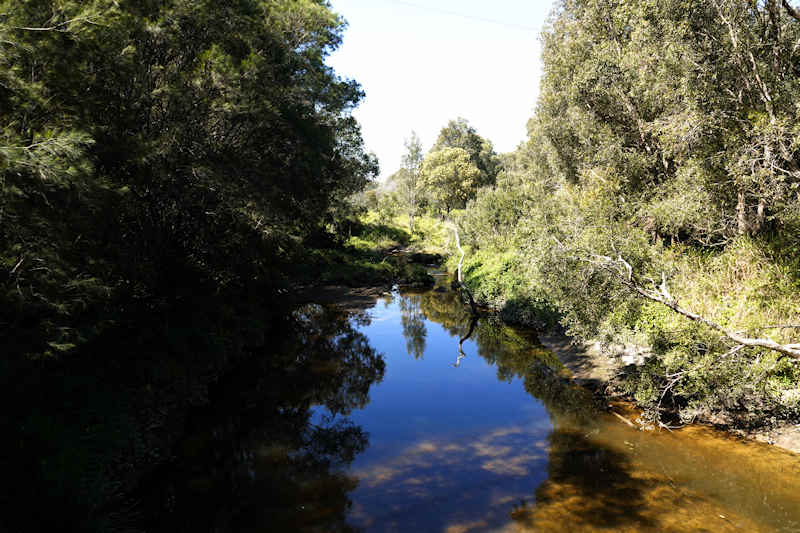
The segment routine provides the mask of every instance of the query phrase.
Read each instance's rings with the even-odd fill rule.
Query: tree
[[[410,138],[406,139],[405,144],[406,152],[402,157],[402,168],[405,172],[400,176],[399,183],[400,192],[408,215],[410,232],[413,233],[414,229],[414,218],[419,204],[418,199],[421,187],[420,180],[420,169],[424,156],[421,142],[415,131],[412,131]]]
[[[493,185],[501,166],[500,160],[494,150],[491,142],[477,134],[476,130],[463,117],[450,121],[440,132],[431,152],[440,150],[444,148],[462,148],[469,154],[470,160],[480,171],[480,176],[477,182],[477,187]]]
[[[357,82],[340,79],[324,60],[340,43],[345,22],[323,0],[245,0],[237,2],[143,2],[34,0],[27,2],[0,0],[0,171],[2,222],[0,233],[0,261],[3,304],[0,319],[16,332],[7,342],[32,341],[26,350],[40,353],[78,345],[98,333],[96,313],[101,309],[132,309],[114,300],[135,297],[136,302],[172,302],[180,292],[207,283],[219,289],[278,280],[287,249],[328,227],[346,210],[340,207],[377,172],[376,158],[364,152],[359,126],[350,112],[364,95]]]
[[[445,148],[429,153],[424,160],[421,167],[422,184],[434,208],[447,215],[454,209],[463,208],[468,200],[474,197],[477,189],[481,174],[479,169],[473,164],[467,151],[461,148]]]

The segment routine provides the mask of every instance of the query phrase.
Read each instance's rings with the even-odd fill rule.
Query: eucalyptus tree
[[[416,132],[412,131],[410,138],[406,139],[405,144],[406,151],[402,158],[402,168],[404,172],[401,176],[399,182],[399,186],[403,201],[409,220],[409,229],[413,234],[414,228],[414,219],[418,209],[421,190],[420,168],[424,158],[424,154],[421,142]]]

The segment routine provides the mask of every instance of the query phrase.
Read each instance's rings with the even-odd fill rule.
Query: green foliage
[[[414,230],[414,220],[421,202],[422,192],[423,194],[420,173],[421,167],[424,156],[421,141],[415,132],[412,131],[411,137],[407,139],[405,145],[406,151],[402,158],[402,169],[396,173],[396,181],[398,185],[401,202],[408,216],[409,224],[409,229],[413,234]]]
[[[481,173],[477,184],[480,187],[494,184],[501,167],[499,158],[495,152],[491,141],[482,138],[466,119],[459,118],[455,120],[450,120],[446,126],[441,130],[437,139],[431,150],[433,152],[447,148],[461,148],[469,154],[470,160]]]
[[[765,350],[741,349],[731,354],[731,342],[715,331],[686,319],[664,306],[640,299],[608,263],[623,258],[640,284],[658,286],[663,279],[681,306],[737,332],[796,344],[800,329],[769,326],[798,323],[800,226],[800,153],[797,103],[800,24],[775,0],[758,3],[730,0],[709,3],[678,0],[610,3],[598,0],[562,0],[543,34],[544,75],[537,109],[528,124],[529,141],[512,154],[502,155],[503,168],[493,184],[444,207],[457,222],[465,249],[465,279],[478,300],[503,310],[508,317],[537,324],[557,316],[570,333],[587,340],[628,341],[651,346],[655,355],[628,376],[625,389],[656,416],[668,407],[685,418],[721,416],[744,425],[773,416],[799,418],[797,365]],[[453,123],[440,138],[440,145],[453,146],[459,130]]]
[[[466,150],[459,148],[445,148],[428,153],[421,166],[421,182],[432,207],[440,213],[449,213],[454,209],[463,208],[468,200],[474,197],[479,185],[480,171],[471,161],[469,154]]]
[[[300,243],[324,242],[328,228],[341,233],[355,214],[349,201],[377,171],[374,158],[363,151],[359,127],[349,112],[364,95],[357,83],[339,78],[323,61],[340,43],[344,22],[322,1],[163,2],[0,2],[0,60],[4,74],[0,86],[0,206],[2,213],[0,264],[5,266],[0,288],[4,303],[0,321],[16,335],[2,337],[16,353],[55,355],[99,335],[104,323],[130,299],[167,304],[185,289],[210,282],[221,291],[248,283],[271,291],[291,268],[290,253]]]

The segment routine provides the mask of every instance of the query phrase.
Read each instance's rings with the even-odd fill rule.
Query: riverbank
[[[578,385],[586,387],[608,399],[618,399],[620,395],[618,389],[614,384],[615,377],[619,375],[627,365],[641,365],[650,354],[648,348],[632,345],[618,345],[613,348],[603,348],[598,342],[588,343],[580,343],[558,330],[554,329],[539,335],[540,343],[553,352],[572,374],[573,381]],[[720,417],[698,420],[690,425],[705,425],[720,429],[738,437],[776,446],[800,455],[800,425],[788,422],[778,423],[774,426],[755,429],[744,429],[733,427],[725,420]],[[634,398],[626,397],[625,399],[635,405]],[[652,428],[651,425],[640,425],[640,429]]]
[[[565,334],[559,326],[538,333],[538,341],[554,354],[570,372],[575,383],[610,401],[622,401],[631,407],[631,413],[638,412],[635,399],[623,392],[615,381],[625,368],[641,365],[652,353],[645,347],[630,344],[624,345],[601,346],[599,342],[581,343]],[[392,288],[390,284],[374,286],[352,287],[341,285],[322,285],[302,287],[295,295],[297,303],[315,303],[335,306],[346,311],[363,311],[372,307],[378,299],[390,295]],[[737,428],[722,416],[698,419],[691,425],[712,427],[738,437],[776,446],[791,452],[800,454],[800,425],[785,422],[769,427],[745,429]],[[639,429],[654,428],[651,424],[638,424]],[[639,415],[628,417],[634,420]]]

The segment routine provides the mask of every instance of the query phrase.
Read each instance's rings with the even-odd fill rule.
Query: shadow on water
[[[189,302],[171,315],[146,316],[92,346],[96,355],[53,361],[4,361],[2,394],[15,409],[3,420],[2,465],[4,485],[0,494],[0,531],[352,531],[345,521],[356,480],[347,474],[347,465],[368,446],[368,434],[346,416],[368,404],[370,388],[384,377],[385,361],[357,328],[369,323],[367,315],[346,313],[310,304],[290,314],[251,313],[248,320],[232,321],[228,302]],[[336,417],[312,423],[312,409],[320,404]]]
[[[655,524],[641,513],[645,505],[644,493],[646,486],[644,481],[631,476],[632,467],[626,455],[592,442],[581,432],[555,429],[548,438],[550,444],[548,470],[548,479],[536,489],[534,507],[523,503],[511,510],[511,517],[531,528],[544,526],[542,517],[536,515],[534,508],[545,509],[552,507],[563,506],[565,502],[572,502],[567,509],[573,521],[594,527],[619,529],[624,526],[650,530]]]
[[[208,406],[193,412],[173,458],[143,483],[139,496],[147,510],[146,531],[352,531],[346,523],[346,512],[350,505],[348,494],[358,482],[346,473],[346,466],[369,445],[366,432],[345,417],[353,410],[368,405],[370,387],[383,378],[384,361],[352,325],[368,321],[365,315],[345,315],[322,306],[308,305],[296,312],[294,334],[287,336],[273,358],[257,358],[238,368],[217,386]],[[312,424],[311,408],[322,405],[334,416]]]

